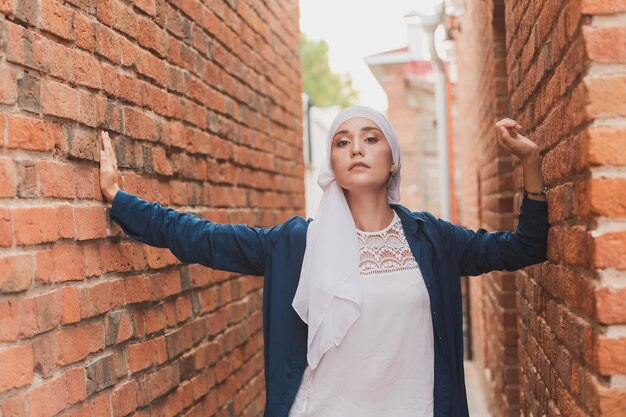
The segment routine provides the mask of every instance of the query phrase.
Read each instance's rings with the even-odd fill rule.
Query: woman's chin
[[[351,181],[348,183],[340,184],[344,191],[344,193],[371,193],[376,192],[382,190],[386,193],[386,182],[374,182],[370,181]]]

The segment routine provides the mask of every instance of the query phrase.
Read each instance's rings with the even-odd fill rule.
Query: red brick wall
[[[0,416],[50,416],[201,415],[260,416],[264,406],[261,302],[263,278],[241,276],[180,263],[168,250],[149,247],[127,239],[109,216],[99,190],[97,132],[103,128],[110,132],[122,174],[122,188],[143,198],[220,222],[274,225],[304,209],[299,58],[298,2],[212,1],[209,7],[197,0],[40,0],[0,1],[0,267]]]
[[[466,13],[459,22],[461,26],[461,33],[457,35],[459,62],[458,92],[460,127],[456,135],[460,152],[458,161],[461,181],[458,188],[459,200],[459,223],[475,229],[481,227],[489,230],[513,230],[516,211],[513,187],[513,157],[505,150],[497,145],[494,128],[496,120],[509,116],[509,103],[506,85],[506,59],[503,1],[468,2]],[[471,351],[474,361],[488,371],[486,381],[491,412],[499,416],[519,416],[517,341],[516,321],[515,278],[513,273],[497,271],[483,276],[470,278]]]
[[[482,277],[471,281],[474,356],[490,373],[489,391],[493,416],[518,415],[531,416],[626,416],[626,273],[626,233],[623,225],[626,214],[626,180],[622,172],[626,161],[624,118],[626,114],[626,47],[626,3],[618,0],[504,1],[504,11],[488,2],[475,0],[466,2],[466,14],[460,19],[461,31],[457,37],[459,56],[459,110],[462,127],[457,136],[467,151],[460,154],[468,157],[459,161],[462,172],[460,222],[471,227],[484,226],[509,228],[510,211],[520,206],[521,168],[516,160],[510,177],[510,162],[503,157],[500,164],[481,165],[493,139],[488,127],[503,108],[505,95],[509,97],[508,112],[526,128],[527,135],[541,145],[543,176],[550,189],[548,196],[550,224],[548,262],[515,273],[515,287],[508,276],[499,278],[502,292],[494,292],[495,285]],[[511,342],[516,340],[517,359],[497,356]],[[493,25],[502,15],[506,19],[503,33]],[[510,199],[495,199],[488,196],[497,190]],[[481,149],[481,157],[467,155],[470,149]],[[504,55],[499,53],[503,34],[505,41]],[[505,56],[507,64],[503,69],[499,58]],[[504,86],[498,74],[507,74]]]
[[[575,1],[566,2],[521,2],[507,4],[507,20],[509,86],[514,114],[532,128],[531,133],[542,149],[544,178],[551,189],[549,199],[551,231],[549,237],[549,262],[518,277],[520,311],[519,326],[521,341],[522,409],[526,415],[557,414],[568,416],[626,416],[626,333],[623,329],[626,322],[626,277],[626,236],[623,220],[626,215],[626,180],[621,169],[626,161],[623,122],[626,111],[626,70],[614,64],[626,63],[626,20],[615,12],[626,12],[624,1]]]

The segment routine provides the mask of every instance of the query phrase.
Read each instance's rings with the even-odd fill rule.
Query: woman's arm
[[[271,232],[277,228],[257,228],[242,224],[218,224],[190,214],[163,207],[157,203],[150,203],[120,189],[117,183],[118,173],[115,156],[107,133],[101,133],[101,146],[100,186],[105,200],[112,203],[111,218],[117,222],[129,237],[155,247],[168,247],[179,260],[188,263],[198,263],[216,269],[252,275],[263,275]]]
[[[509,231],[487,232],[484,228],[474,231],[439,219],[439,223],[447,239],[453,255],[459,264],[461,275],[479,275],[494,270],[515,270],[547,260],[548,209],[545,195],[528,195],[523,197],[515,233]],[[518,133],[522,126],[512,119],[504,119],[496,123],[496,136],[498,143],[520,159],[523,171],[524,190],[533,193],[538,193],[545,189],[541,171],[541,160],[538,147],[534,142]]]
[[[548,220],[547,203],[524,197],[522,201],[516,231],[501,231],[489,232],[482,228],[475,231],[438,219],[442,232],[445,237],[452,256],[459,266],[460,275],[475,276],[495,270],[503,270],[512,271],[547,260],[547,237],[549,225]]]

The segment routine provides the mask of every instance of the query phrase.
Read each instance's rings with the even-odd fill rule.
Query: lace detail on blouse
[[[400,218],[394,210],[394,217],[391,223],[385,229],[375,232],[367,232],[357,229],[357,235],[360,246],[360,267],[361,275],[370,275],[394,272],[413,269],[418,269],[418,265],[411,251],[403,231]]]

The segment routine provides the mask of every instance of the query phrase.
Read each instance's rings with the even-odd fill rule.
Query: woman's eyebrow
[[[370,126],[366,126],[366,127],[361,128],[362,133],[363,132],[375,130],[379,131],[381,133],[383,132],[378,129],[378,128]],[[333,138],[341,134],[348,134],[349,132],[349,130],[343,129],[345,130],[337,131],[333,137]]]
[[[367,126],[369,127],[365,127],[360,130],[363,131],[369,131],[376,130],[380,132],[381,134],[382,132],[379,128],[375,127]]]

